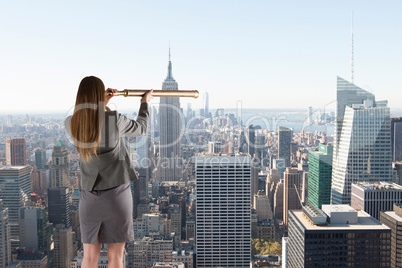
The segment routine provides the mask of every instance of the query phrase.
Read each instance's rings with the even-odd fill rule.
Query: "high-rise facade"
[[[287,168],[284,174],[283,200],[283,223],[287,228],[288,220],[288,211],[291,210],[300,209],[302,205],[301,203],[302,189],[302,178],[303,172],[298,170],[297,168]]]
[[[393,162],[401,162],[402,160],[402,117],[398,117],[400,118],[392,118],[391,121],[391,138],[392,146]]]
[[[63,227],[63,225],[56,225],[56,228],[54,230],[54,263],[53,268],[65,268],[69,267],[72,260],[75,255],[75,252],[73,252],[72,229],[71,227]]]
[[[333,146],[324,144],[319,144],[318,151],[309,151],[309,164],[308,171],[309,169],[308,186],[308,204],[316,207],[321,208],[322,204],[330,204],[331,190],[332,170],[333,150]]]
[[[171,97],[161,97],[159,107],[160,138],[158,172],[158,181],[179,181],[182,177],[181,145],[181,123],[182,117],[179,98]],[[167,76],[162,85],[162,90],[177,91],[178,89],[178,84],[174,79],[172,75],[172,64],[170,60],[170,51],[169,54],[169,63]]]
[[[59,140],[59,142],[58,140],[53,148],[52,154],[51,177],[51,187],[68,187],[69,183],[68,181],[69,171],[68,156],[68,152],[63,142]]]
[[[303,211],[299,210],[289,211],[288,254],[287,267],[291,268],[310,267],[389,267],[390,259],[391,229],[382,224],[363,211],[359,211],[353,210],[349,205],[324,205],[322,210],[309,206],[303,207]]]
[[[70,218],[69,195],[69,188],[65,187],[51,187],[53,188],[48,188],[47,192],[48,196],[48,221],[54,224],[54,225],[59,224],[64,224],[66,228],[71,226]]]
[[[279,158],[281,158],[285,160],[285,165],[286,167],[290,166],[291,154],[292,131],[291,129],[284,127],[280,126],[278,132],[278,141],[279,139],[278,146],[278,154]]]
[[[393,211],[380,211],[380,221],[391,229],[391,257],[390,268],[397,268],[402,267],[402,246],[401,248],[402,242],[402,204],[393,204]]]
[[[393,204],[402,202],[402,186],[395,183],[379,182],[377,183],[360,182],[356,183],[352,183],[351,188],[351,206],[355,209],[359,210],[363,210],[379,221],[380,215],[380,211],[388,211],[393,210]]]
[[[47,159],[46,158],[46,150],[38,150],[36,151],[35,152],[35,164],[38,169],[43,169],[45,167]]]
[[[205,92],[204,97],[204,111],[205,117],[209,117],[209,93],[207,92]]]
[[[247,131],[247,135],[248,141],[247,139],[248,147],[248,153],[249,153],[251,157],[253,157],[255,152],[255,128],[252,124],[248,126]]]
[[[196,258],[196,266],[200,268],[219,267],[250,267],[251,255],[251,191],[250,187],[251,177],[251,159],[249,155],[230,154],[224,155],[212,154],[196,156],[196,213],[196,237],[197,241]]]
[[[334,204],[350,204],[351,192],[351,183],[362,181],[374,182],[379,181],[385,181],[390,182],[394,181],[394,177],[392,167],[392,159],[390,129],[390,110],[387,106],[386,101],[375,101],[374,95],[338,77],[338,94],[337,121],[335,137],[332,179],[331,194],[331,202]]]
[[[0,197],[3,201],[3,207],[8,208],[9,221],[10,227],[10,236],[11,246],[12,250],[19,246],[19,230],[20,208],[31,205],[31,193],[30,170],[30,166],[14,166],[10,167],[6,166],[0,168]]]
[[[3,206],[3,202],[0,198],[0,253],[0,267],[6,267],[12,262],[11,253],[10,232],[9,217],[8,212],[8,208],[4,207]]]
[[[23,166],[27,164],[26,159],[26,143],[24,138],[18,138],[14,139],[7,139],[6,144],[6,165],[17,166]]]

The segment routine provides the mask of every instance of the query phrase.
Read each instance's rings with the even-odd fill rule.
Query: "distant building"
[[[284,174],[283,202],[283,219],[285,227],[287,227],[288,221],[288,211],[291,210],[300,209],[302,205],[301,202],[302,176],[303,172],[295,168],[287,168]]]
[[[248,153],[250,154],[251,158],[253,158],[255,153],[255,128],[252,124],[248,126],[247,131],[247,135]]]
[[[251,159],[249,155],[231,154],[223,155],[212,154],[196,156],[195,165],[197,190],[196,205],[196,238],[197,240],[196,263],[197,268],[224,267],[250,267],[251,255],[251,189],[250,185],[251,181]]]
[[[8,265],[12,263],[11,252],[10,229],[9,221],[8,208],[3,206],[3,201],[4,200],[0,199],[0,241],[1,245],[0,250],[0,267],[8,267]]]
[[[15,139],[7,139],[6,144],[6,165],[15,166],[23,166],[27,164],[26,157],[26,143],[24,138],[19,138]]]
[[[284,159],[285,161],[285,167],[289,167],[291,163],[290,164],[291,156],[291,150],[292,134],[292,130],[288,128],[280,126],[278,132],[278,137],[279,141],[278,146],[278,157]]]
[[[153,263],[158,262],[172,262],[173,256],[172,257],[173,247],[173,240],[158,240],[145,237],[141,240],[136,240],[134,243],[132,248],[129,248],[128,254],[131,259],[130,262],[130,267],[137,268],[149,268],[153,267]]]
[[[380,221],[391,229],[391,268],[402,267],[402,246],[401,248],[402,242],[402,204],[394,204],[393,211],[380,211]]]
[[[320,208],[324,204],[330,204],[331,191],[332,169],[333,148],[331,145],[319,144],[319,151],[309,151],[309,173],[308,196],[308,204]]]
[[[43,268],[52,267],[54,266],[49,266],[48,259],[46,255],[39,251],[36,251],[36,249],[26,249],[22,248],[17,250],[17,252],[16,261],[20,263],[21,264],[21,268]]]
[[[271,219],[273,219],[272,211],[268,196],[260,192],[258,194],[254,195],[254,209],[255,209],[257,213],[258,221],[263,221],[263,220],[267,221]]]
[[[70,267],[70,264],[76,252],[73,252],[72,229],[71,227],[66,227],[62,224],[57,224],[53,234],[54,238],[54,268],[63,268]]]
[[[158,181],[176,181],[182,179],[181,144],[181,123],[180,98],[170,97],[161,97],[159,107],[160,140],[159,156],[158,171],[157,170],[158,177]],[[162,85],[162,89],[165,90],[178,91],[178,85],[172,75],[172,64],[170,60],[170,52],[169,57],[168,74]]]
[[[352,183],[352,189],[351,206],[355,209],[359,210],[363,210],[378,220],[380,219],[380,211],[388,211],[392,210],[394,204],[402,202],[402,186],[394,183],[379,182],[377,183],[360,182],[358,183]]]
[[[194,256],[192,251],[187,252],[183,250],[182,252],[173,251],[172,256],[173,262],[183,263],[184,264],[184,268],[193,268],[194,266]]]
[[[65,187],[56,187],[52,188],[48,188],[47,192],[48,198],[48,221],[54,225],[59,224],[64,224],[66,228],[71,226],[70,218],[69,195],[69,188]]]
[[[30,166],[4,166],[0,168],[0,185],[2,186],[2,190],[0,190],[0,197],[3,201],[3,207],[8,208],[10,232],[11,250],[13,250],[18,247],[20,242],[19,231],[20,208],[28,206],[31,206],[31,194],[30,171]]]
[[[63,142],[59,140],[59,142],[58,140],[53,148],[52,154],[51,175],[51,187],[68,187],[69,185],[68,176],[69,178],[69,169],[68,156],[68,152]]]
[[[54,251],[53,250],[54,246],[53,235],[53,224],[47,223],[46,211],[46,207],[25,207],[20,209],[20,247],[35,249],[44,253],[47,257],[47,262],[52,263]],[[48,261],[51,260],[52,262]]]
[[[277,184],[275,189],[274,200],[274,218],[278,220],[283,220],[283,216],[284,198],[284,179],[281,179]]]
[[[357,211],[346,205],[322,205],[323,210],[318,209],[311,206],[303,207],[303,211],[297,210],[289,211],[289,236],[287,267],[291,268],[310,267],[322,267],[324,263],[326,267],[389,267],[391,251],[391,229],[376,220],[364,211]]]
[[[45,166],[47,162],[46,154],[46,150],[36,150],[35,153],[35,164],[38,169],[43,169]]]

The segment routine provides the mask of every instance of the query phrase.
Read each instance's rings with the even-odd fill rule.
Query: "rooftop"
[[[335,231],[340,230],[389,230],[391,229],[382,224],[374,218],[367,213],[363,211],[357,211],[358,217],[357,223],[329,223],[328,225],[322,226],[315,225],[310,222],[301,210],[292,210],[291,212],[294,214],[307,230]],[[343,209],[339,208],[340,212]]]
[[[356,183],[352,183],[354,184],[365,190],[401,190],[402,192],[402,186],[395,183],[381,182],[374,182],[376,183],[368,182],[360,182]]]

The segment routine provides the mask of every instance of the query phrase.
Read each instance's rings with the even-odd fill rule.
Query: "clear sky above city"
[[[203,101],[202,94],[208,90],[210,97],[210,108],[234,108],[240,99],[243,108],[293,108],[322,107],[336,99],[336,75],[350,80],[351,38],[351,13],[354,12],[355,84],[375,94],[378,99],[388,99],[390,108],[402,108],[402,15],[402,1],[371,1],[364,0],[312,1],[234,1],[128,1],[1,1],[0,13],[1,56],[0,65],[0,85],[2,97],[1,113],[20,111],[68,111],[74,104],[79,81],[85,76],[94,75],[102,79],[106,86],[119,89],[130,88],[149,88],[160,89],[167,73],[169,41],[171,48],[173,75],[181,89],[198,89],[202,96],[198,99],[181,99],[181,107],[186,108],[189,101],[194,108],[201,108]],[[117,97],[113,100],[117,109],[138,109],[140,99]],[[158,97],[151,102],[158,103]]]

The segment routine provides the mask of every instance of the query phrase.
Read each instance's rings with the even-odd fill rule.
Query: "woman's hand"
[[[114,95],[112,94],[117,92],[117,89],[108,88],[105,92],[106,95],[105,100],[105,106],[107,105],[110,100],[113,96]]]
[[[149,100],[153,99],[153,89],[151,89],[151,90],[144,94],[142,98],[141,99],[141,103],[145,103],[151,101]]]

